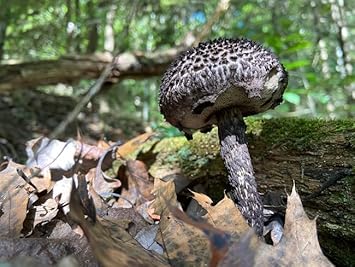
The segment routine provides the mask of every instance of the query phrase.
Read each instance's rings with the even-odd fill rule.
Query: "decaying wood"
[[[24,63],[0,66],[0,92],[14,90],[20,88],[31,88],[43,85],[51,85],[60,83],[69,84],[74,84],[83,79],[94,79],[98,78],[105,67],[113,61],[114,62],[111,74],[109,80],[111,82],[116,82],[118,77],[123,79],[128,77],[137,79],[160,75],[178,54],[181,48],[175,48],[155,53],[145,54],[141,52],[127,53],[123,53],[114,58],[109,54],[95,54],[83,56],[69,56],[61,58],[57,60],[50,60]]]
[[[355,259],[350,249],[355,246],[355,207],[354,192],[355,180],[354,176],[355,160],[355,121],[327,121],[292,119],[279,119],[262,121],[249,121],[249,146],[259,191],[262,195],[266,207],[283,212],[285,207],[286,191],[290,192],[294,180],[301,196],[306,211],[311,219],[316,217],[320,243],[326,255],[339,266],[349,266]],[[223,163],[219,155],[219,147],[217,134],[215,130],[208,134],[194,134],[194,140],[188,142],[182,137],[164,139],[156,145],[153,151],[157,159],[150,169],[152,175],[167,179],[171,177],[183,177],[203,183],[218,184],[217,180],[227,181],[227,175]],[[223,192],[223,187],[207,186],[208,194],[219,193]]]

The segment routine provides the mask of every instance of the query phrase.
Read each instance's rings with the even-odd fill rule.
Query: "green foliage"
[[[243,36],[263,43],[277,54],[289,72],[289,85],[284,97],[284,103],[274,111],[267,113],[264,117],[295,116],[306,116],[330,118],[355,116],[355,108],[353,96],[355,77],[351,63],[355,57],[354,49],[355,29],[348,26],[355,24],[355,8],[351,2],[338,6],[343,13],[342,21],[336,16],[334,3],[329,1],[310,1],[303,0],[291,3],[287,1],[252,0],[250,1],[231,1],[231,5],[225,15],[213,25],[209,38]],[[115,51],[155,51],[173,47],[180,43],[189,32],[198,32],[215,11],[218,1],[214,0],[205,1],[145,0],[100,1],[102,0],[50,1],[19,0],[7,1],[1,0],[0,23],[6,23],[6,34],[3,58],[4,62],[24,61],[46,59],[54,59],[69,53],[84,54],[93,49],[98,52],[105,50],[105,28],[108,24],[107,14],[110,10],[114,10],[112,25],[114,31]],[[160,124],[162,120],[156,100],[160,78],[139,81],[125,80],[100,96],[97,102],[109,106],[104,112],[142,120],[145,124],[169,136],[177,135],[178,132]],[[77,95],[88,87],[88,82],[84,81],[70,90],[73,95]],[[343,31],[347,35],[339,36],[339,25],[344,25]],[[51,91],[50,86],[42,90]],[[58,88],[52,91],[58,93]]]

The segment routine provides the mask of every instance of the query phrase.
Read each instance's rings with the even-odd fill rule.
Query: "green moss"
[[[262,120],[253,118],[247,118],[247,126],[248,124],[247,132],[251,140],[257,138],[263,139],[264,143],[271,146],[284,146],[288,148],[300,150],[316,148],[320,143],[327,139],[330,134],[348,131],[355,131],[355,120],[344,120],[328,121],[317,119],[282,118],[280,119]],[[348,138],[351,145],[355,145],[354,134]]]
[[[203,134],[198,132],[193,135],[193,139],[185,146],[180,149],[178,153],[180,161],[180,165],[185,174],[192,178],[197,178],[207,176],[211,177],[212,176],[225,174],[222,161],[219,156],[219,141],[218,137],[217,128],[214,128],[211,132]]]
[[[315,119],[305,119],[287,118],[266,120],[251,118],[247,118],[247,132],[250,143],[261,141],[265,146],[274,147],[284,147],[288,149],[301,150],[314,149],[327,138],[334,133],[343,132],[355,131],[355,120],[349,120],[328,121]],[[153,171],[161,168],[170,169],[178,168],[182,170],[184,174],[192,178],[197,178],[205,176],[221,175],[225,175],[223,163],[219,155],[220,148],[219,143],[217,128],[215,128],[209,133],[204,134],[198,132],[193,135],[193,140],[187,141],[185,137],[180,137],[166,138],[160,141],[155,147],[153,152],[157,155],[156,161],[151,168]],[[355,145],[354,134],[348,136],[350,144]]]
[[[205,134],[199,133],[195,133],[192,141],[187,141],[185,137],[177,137],[164,139],[156,145],[153,151],[157,156],[155,163],[151,166],[150,171],[153,175],[153,173],[159,174],[161,170],[161,167],[172,170],[178,168],[182,170],[184,174],[193,179],[209,175],[209,176],[224,173],[223,164],[219,156],[219,143],[216,129],[214,129],[209,133]]]
[[[155,147],[153,151],[155,153],[159,152],[164,151],[164,152],[175,151],[179,150],[183,146],[188,144],[188,142],[185,137],[173,137],[171,138],[166,138],[161,140]]]

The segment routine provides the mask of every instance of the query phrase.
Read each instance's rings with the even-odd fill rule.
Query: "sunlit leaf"
[[[297,94],[292,92],[286,92],[283,97],[287,102],[297,105],[299,105],[301,101],[301,97]]]
[[[296,69],[310,65],[310,61],[307,59],[302,59],[298,60],[289,62],[284,62],[284,64],[287,70],[292,70]]]

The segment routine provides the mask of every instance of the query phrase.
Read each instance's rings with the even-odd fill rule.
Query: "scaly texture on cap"
[[[163,77],[160,89],[159,101],[161,111],[168,122],[187,133],[191,133],[191,129],[204,129],[216,123],[215,113],[222,109],[236,107],[240,110],[243,116],[247,116],[265,111],[278,105],[282,100],[282,94],[288,83],[287,73],[274,54],[257,43],[246,39],[218,39],[218,40],[202,43],[180,55],[171,65]]]

